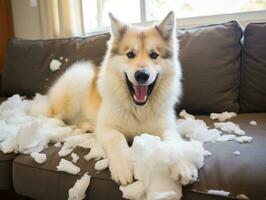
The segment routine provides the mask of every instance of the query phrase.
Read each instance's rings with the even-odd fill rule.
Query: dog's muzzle
[[[139,106],[145,105],[145,104],[147,101],[152,92],[157,80],[158,76],[158,73],[154,81],[150,84],[145,84],[149,78],[149,74],[148,72],[144,70],[139,70],[141,71],[136,71],[135,76],[135,78],[137,82],[137,84],[133,84],[129,79],[126,73],[125,74],[126,80],[130,95],[131,95],[135,104]]]

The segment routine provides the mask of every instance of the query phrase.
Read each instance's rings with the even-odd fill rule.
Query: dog
[[[126,185],[133,181],[133,165],[129,155],[129,148],[128,141],[133,139],[137,135],[144,133],[148,133],[158,136],[162,139],[179,139],[180,137],[176,131],[176,118],[174,108],[175,104],[179,101],[182,90],[181,80],[182,76],[181,68],[178,58],[178,43],[176,37],[175,15],[171,11],[159,24],[149,27],[137,27],[126,24],[117,19],[111,14],[109,14],[111,22],[111,37],[108,43],[107,51],[103,62],[99,69],[89,62],[80,62],[76,63],[60,77],[51,88],[49,92],[49,96],[51,101],[51,109],[53,116],[71,123],[78,123],[86,121],[95,126],[95,135],[106,151],[110,162],[109,167],[113,179],[118,183]]]

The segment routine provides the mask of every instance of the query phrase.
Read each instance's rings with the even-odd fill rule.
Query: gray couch
[[[184,109],[207,122],[212,127],[214,122],[209,119],[208,114],[212,112],[233,111],[238,113],[238,117],[231,119],[255,139],[251,144],[240,144],[233,141],[212,143],[205,144],[206,149],[212,152],[212,156],[206,158],[205,165],[200,171],[200,181],[184,188],[184,200],[208,199],[212,200],[225,199],[235,199],[238,194],[244,194],[253,200],[261,200],[266,199],[266,55],[266,23],[251,23],[243,31],[237,22],[233,21],[226,23],[177,30],[180,43],[180,49],[179,53],[184,75],[183,80],[184,93],[181,104],[176,106],[176,110]],[[45,93],[49,87],[73,62],[83,59],[92,59],[97,65],[101,62],[106,49],[106,41],[110,38],[109,33],[105,33],[85,38],[77,38],[46,40],[28,40],[12,39],[8,44],[6,65],[2,75],[1,88],[1,102],[9,96],[17,93],[29,97],[33,96],[36,92]],[[0,153],[0,199],[47,199],[52,200],[67,199],[69,189],[81,175],[88,171],[92,177],[91,184],[86,193],[86,199],[122,199],[118,186],[110,179],[110,174],[108,170],[98,173],[94,169],[94,163],[80,159],[77,164],[82,170],[77,176],[55,171],[60,159],[57,154],[59,148],[51,146],[44,150],[48,159],[43,165],[36,164],[29,155],[7,154]],[[48,67],[52,59],[58,59],[62,56],[69,60],[64,60],[60,70],[53,72]],[[208,189],[224,190],[230,192],[230,197],[221,197],[207,193]],[[73,151],[81,157],[88,153],[87,149],[77,148]],[[250,126],[248,121],[254,120],[259,124],[256,126]],[[240,156],[232,155],[235,150],[242,152]]]

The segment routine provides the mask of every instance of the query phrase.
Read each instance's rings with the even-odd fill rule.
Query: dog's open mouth
[[[127,74],[125,73],[127,85],[130,93],[132,97],[135,104],[139,106],[141,106],[145,104],[147,102],[148,98],[151,94],[157,80],[158,76],[159,75],[157,75],[155,80],[150,84],[149,85],[145,84],[140,84],[134,85],[128,78]]]

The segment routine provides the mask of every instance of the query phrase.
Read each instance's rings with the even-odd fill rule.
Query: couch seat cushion
[[[200,171],[200,182],[184,188],[183,196],[182,200],[210,199],[208,200],[228,199],[228,198],[207,194],[207,190],[212,189],[229,191],[231,194],[230,199],[234,199],[235,196],[243,193],[250,197],[250,199],[263,199],[266,195],[266,172],[266,150],[265,146],[266,142],[266,113],[259,114],[239,114],[233,121],[239,124],[250,136],[254,137],[254,141],[250,144],[240,144],[233,141],[232,142],[210,143],[204,146],[213,154],[206,159],[205,164]],[[20,194],[36,199],[47,199],[54,200],[67,199],[68,193],[68,189],[72,187],[76,180],[87,171],[92,177],[90,186],[87,191],[87,195],[86,199],[122,199],[118,186],[110,179],[110,174],[107,170],[97,173],[94,169],[94,163],[86,161],[82,157],[90,151],[78,147],[74,151],[81,157],[77,164],[81,168],[81,172],[77,175],[72,175],[62,172],[57,172],[56,167],[59,163],[60,159],[57,153],[59,148],[52,146],[43,151],[47,154],[48,161],[41,165],[35,163],[31,157],[27,155],[21,155],[16,158],[13,164],[13,179],[15,190]],[[203,119],[211,126],[214,121],[209,120],[208,116],[198,116]],[[259,124],[256,126],[249,126],[249,120],[255,120]],[[240,156],[232,155],[235,150],[242,152]],[[65,158],[71,160],[70,155]]]
[[[86,193],[86,199],[93,199],[102,200],[109,199],[110,196],[114,199],[121,199],[121,194],[117,185],[110,178],[110,174],[108,170],[103,171],[98,173],[94,169],[94,161],[87,162],[83,157],[90,151],[82,148],[76,148],[73,152],[77,153],[80,157],[76,165],[82,169],[78,175],[74,175],[63,172],[57,172],[56,167],[59,163],[61,158],[58,155],[58,151],[61,149],[51,146],[43,151],[47,156],[47,161],[41,165],[34,162],[31,156],[27,155],[21,155],[16,158],[13,165],[13,178],[15,191],[19,194],[30,197],[34,199],[45,200],[58,200],[62,199],[63,200],[68,198],[68,190],[73,186],[77,179],[81,177],[84,173],[88,172],[88,174],[92,176],[90,186]],[[70,155],[63,158],[71,161],[72,160]]]
[[[0,190],[12,189],[12,164],[14,157],[15,159],[16,154],[11,153],[9,154],[4,154],[4,153],[0,151]],[[4,97],[0,97],[0,104],[4,101],[7,99]]]
[[[13,160],[16,156],[17,155],[12,153],[8,154],[4,154],[4,153],[0,151],[0,190],[4,190],[11,189],[12,187],[12,164]]]
[[[205,163],[200,172],[200,181],[186,188],[188,190],[194,190],[197,192],[205,193],[210,189],[230,191],[232,198],[240,194],[245,194],[251,199],[258,200],[266,199],[266,155],[266,150],[265,146],[266,142],[266,113],[259,113],[257,114],[254,113],[250,114],[239,114],[235,119],[229,120],[241,126],[239,127],[245,130],[247,135],[253,137],[253,143],[240,144],[234,141],[210,143],[206,143],[205,146],[212,154],[211,156],[205,159]],[[209,126],[212,126],[214,121],[210,120],[208,116],[200,116],[199,118],[207,122]],[[259,124],[255,126],[249,125],[249,121],[254,120]],[[233,155],[233,151],[240,151],[240,156]]]

